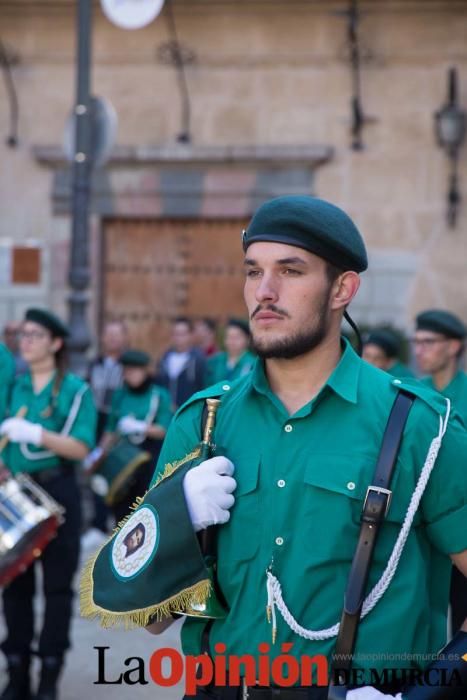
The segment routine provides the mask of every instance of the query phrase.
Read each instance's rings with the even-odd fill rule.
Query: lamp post
[[[72,172],[72,227],[69,275],[70,294],[69,298],[70,352],[70,368],[77,373],[84,376],[86,369],[85,353],[91,341],[86,315],[88,303],[87,289],[90,281],[89,258],[89,218],[90,184],[93,156],[92,151],[91,132],[92,124],[90,88],[92,5],[92,0],[77,0],[77,61],[75,117],[75,145]]]
[[[455,68],[450,68],[448,74],[448,99],[441,109],[435,113],[435,126],[437,142],[446,152],[450,161],[449,186],[447,196],[447,218],[448,224],[451,228],[455,227],[457,216],[458,207],[461,201],[461,195],[459,190],[458,171],[458,162],[459,152],[465,137],[467,113],[458,106],[457,72]]]

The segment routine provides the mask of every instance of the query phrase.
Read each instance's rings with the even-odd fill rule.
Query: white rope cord
[[[144,421],[148,427],[152,425],[156,417],[159,408],[160,398],[159,392],[153,387],[150,400],[148,411],[144,419]],[[137,445],[141,444],[147,437],[146,432],[144,432],[126,436],[132,444]]]
[[[423,468],[412,496],[409,505],[403,524],[386,567],[381,577],[364,601],[362,609],[362,618],[366,616],[375,606],[384,594],[392,581],[409,534],[410,529],[438,455],[447,426],[451,408],[451,402],[446,398],[447,408],[445,418],[439,417],[440,426],[438,435],[432,441]],[[323,640],[338,636],[340,622],[328,628],[316,631],[306,629],[297,622],[287,607],[283,599],[281,586],[279,580],[273,575],[271,571],[267,571],[268,617],[271,612],[273,627],[273,641],[276,635],[276,622],[275,609],[276,605],[285,621],[291,630],[303,638],[310,640]]]

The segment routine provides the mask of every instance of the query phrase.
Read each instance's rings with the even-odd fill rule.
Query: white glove
[[[37,446],[41,445],[42,441],[42,435],[43,429],[41,425],[33,423],[23,418],[13,417],[3,421],[0,427],[0,434],[8,436],[9,441],[16,443],[25,443]]]
[[[236,482],[232,477],[234,466],[230,460],[222,456],[218,456],[207,460],[188,471],[184,478],[183,485],[185,497],[191,520],[195,531],[200,531],[211,525],[222,524],[226,523],[230,517],[229,509],[233,506],[235,500],[232,494],[236,487]]]
[[[395,700],[402,700],[402,694],[400,693],[394,696],[394,695],[385,694],[379,691],[375,688],[371,686],[365,686],[363,687],[354,689],[347,692],[346,696],[346,700],[382,700],[383,698]]]
[[[147,422],[140,420],[138,420],[132,416],[125,416],[119,420],[117,427],[118,431],[123,435],[138,434],[142,435],[146,434],[147,430]]]

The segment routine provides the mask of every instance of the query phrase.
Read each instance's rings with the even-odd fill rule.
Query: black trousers
[[[0,646],[5,654],[30,654],[35,634],[33,603],[35,591],[35,564],[42,567],[45,602],[44,618],[39,638],[38,650],[39,656],[62,656],[70,646],[69,633],[72,614],[72,605],[73,597],[72,582],[79,563],[81,516],[80,489],[72,471],[66,474],[61,474],[40,485],[55,499],[66,508],[65,521],[58,530],[57,537],[49,543],[38,561],[27,569],[25,573],[14,579],[3,591],[3,608],[7,629],[7,637]]]
[[[459,630],[467,616],[467,578],[458,570],[456,566],[452,566],[452,572],[450,594],[450,599],[452,615],[452,631],[454,635]]]

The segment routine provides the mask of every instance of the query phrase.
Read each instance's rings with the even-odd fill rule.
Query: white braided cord
[[[387,590],[395,574],[415,516],[437,458],[447,426],[451,408],[451,402],[446,398],[447,408],[444,418],[439,416],[440,429],[438,434],[431,442],[425,462],[409,504],[402,526],[392,552],[385,569],[379,580],[364,600],[361,617],[365,617],[375,606]],[[268,607],[272,613],[273,631],[275,627],[275,605],[277,607],[289,628],[298,635],[309,640],[323,640],[337,636],[341,623],[337,623],[331,627],[315,631],[304,628],[296,621],[286,605],[282,595],[281,583],[271,571],[267,571],[267,585]]]

